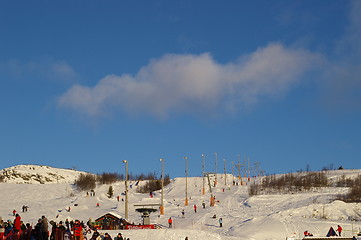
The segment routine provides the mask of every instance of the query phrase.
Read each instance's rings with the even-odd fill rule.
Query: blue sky
[[[257,161],[268,174],[296,171],[308,167],[313,171],[328,167],[361,168],[361,2],[337,0],[273,1],[208,1],[64,1],[0,1],[0,168],[21,164],[38,164],[64,168],[74,168],[95,173],[108,172],[124,172],[123,158],[129,160],[129,171],[135,173],[161,172],[159,158],[165,158],[165,170],[171,177],[184,176],[186,155],[189,160],[189,175],[201,175],[201,153],[205,154],[206,171],[215,172],[215,153],[218,154],[218,171],[223,173],[223,158],[230,173],[231,162],[238,162],[238,155],[249,158],[252,164]]]

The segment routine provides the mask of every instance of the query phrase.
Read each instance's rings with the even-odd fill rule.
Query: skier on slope
[[[172,228],[172,225],[173,221],[171,217],[168,219],[169,228]]]
[[[222,217],[221,219],[220,217],[219,220],[220,227],[222,227],[223,221]]]

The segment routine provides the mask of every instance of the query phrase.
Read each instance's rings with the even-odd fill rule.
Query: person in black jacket
[[[100,235],[97,229],[94,229],[93,236],[92,234],[91,240],[96,240]]]
[[[38,219],[38,221],[33,230],[32,232],[31,230],[31,235],[37,240],[41,240],[41,235],[40,228],[42,219]]]
[[[66,227],[64,226],[62,221],[60,221],[56,230],[56,236],[55,240],[64,240],[64,236],[66,231]]]
[[[112,240],[111,236],[107,233],[105,233],[104,240]]]
[[[124,239],[121,233],[118,233],[117,237],[113,240],[124,240]]]

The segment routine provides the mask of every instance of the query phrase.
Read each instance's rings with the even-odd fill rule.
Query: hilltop
[[[308,192],[304,192],[284,194],[274,194],[249,196],[248,191],[249,184],[260,182],[260,178],[243,179],[243,186],[241,181],[229,174],[226,175],[226,186],[223,174],[217,174],[218,185],[211,189],[218,203],[213,207],[208,206],[210,195],[207,183],[206,187],[207,193],[203,196],[201,191],[203,183],[202,177],[188,177],[188,186],[189,206],[184,206],[186,178],[175,178],[164,188],[165,208],[165,215],[151,214],[151,221],[164,227],[158,230],[122,230],[122,234],[133,239],[184,239],[187,235],[191,240],[208,238],[229,240],[233,239],[250,240],[283,239],[293,236],[299,239],[302,235],[303,231],[307,230],[317,236],[325,236],[331,226],[343,225],[345,236],[349,236],[361,227],[361,203],[346,203],[335,199],[338,194],[342,194],[348,191],[348,187],[335,187],[315,188]],[[0,183],[0,191],[7,194],[0,194],[1,203],[0,216],[4,219],[13,219],[12,210],[16,209],[20,214],[24,222],[34,223],[42,215],[46,215],[49,220],[59,221],[67,219],[80,219],[86,221],[90,218],[94,219],[108,212],[113,212],[124,217],[124,202],[116,199],[124,190],[124,180],[113,184],[98,185],[95,189],[96,197],[90,197],[84,192],[80,192],[75,189],[73,182],[81,172],[72,170],[60,169],[43,166],[23,165],[2,170],[1,173],[13,171],[17,173],[16,177],[9,177],[6,182]],[[136,223],[142,222],[140,216],[135,210],[134,204],[160,203],[160,191],[155,192],[153,199],[147,194],[137,193],[135,181],[129,181],[129,221]],[[326,172],[328,180],[335,182],[343,177],[354,178],[361,174],[361,170],[335,170]],[[46,181],[41,184],[38,180],[26,181],[21,176],[26,176],[30,173],[43,179],[56,175],[52,181]],[[175,229],[167,229],[167,221],[169,217],[173,217]],[[114,188],[115,197],[108,198],[107,193],[110,185]],[[29,206],[29,211],[22,213],[21,208],[23,204]],[[218,220],[221,216],[223,220],[223,228],[219,227]],[[202,200],[208,204],[204,210],[201,206]],[[198,207],[197,214],[192,210],[195,203]],[[184,208],[186,217],[182,219],[181,212]],[[114,238],[118,231],[109,231]],[[239,186],[232,186],[233,178]],[[67,207],[71,207],[71,212],[66,212]],[[216,176],[211,176],[212,183]],[[146,184],[142,180],[139,185]],[[100,207],[96,207],[96,203],[100,203]]]
[[[73,183],[77,179],[80,174],[85,172],[78,171],[69,169],[64,169],[41,165],[19,165],[3,169],[0,172],[0,176],[4,182],[8,183],[31,184],[38,184],[61,183]]]

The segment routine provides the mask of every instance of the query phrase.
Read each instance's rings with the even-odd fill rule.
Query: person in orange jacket
[[[172,221],[171,216],[168,220],[169,228],[172,228],[173,219]]]

